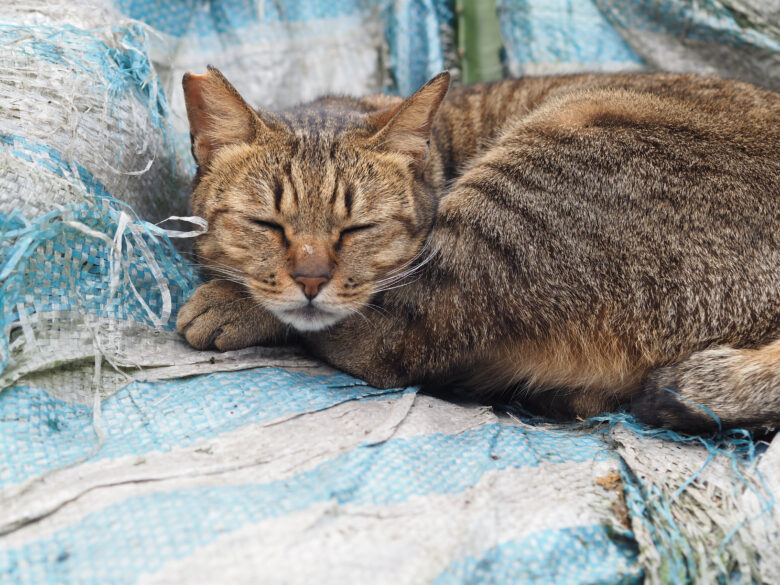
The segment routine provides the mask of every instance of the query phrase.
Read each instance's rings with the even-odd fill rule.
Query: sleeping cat
[[[416,384],[464,388],[480,398],[501,392],[558,416],[586,417],[624,406],[651,423],[694,431],[730,426],[780,427],[780,95],[745,83],[688,75],[662,74],[577,75],[509,80],[449,90],[449,74],[439,74],[406,100],[387,96],[326,98],[277,113],[252,110],[217,69],[185,76],[183,81],[197,172],[192,200],[194,212],[208,220],[210,230],[195,243],[198,259],[214,279],[199,287],[178,315],[177,327],[194,347],[226,350],[298,339],[329,363],[378,387]]]

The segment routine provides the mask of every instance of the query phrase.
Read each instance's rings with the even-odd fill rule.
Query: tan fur
[[[635,389],[646,371],[647,363],[639,357],[630,353],[625,342],[604,343],[603,339],[590,339],[585,336],[574,333],[568,337],[545,338],[521,345],[503,359],[505,371],[511,372],[515,382],[525,380],[532,385],[547,388],[565,387],[589,389],[619,393]]]
[[[681,118],[689,118],[696,115],[691,108],[657,96],[632,91],[607,89],[576,92],[552,100],[526,118],[525,123],[538,123],[546,126],[559,125],[566,129],[574,131],[582,131],[595,125],[603,124],[607,120],[615,120],[619,119],[636,124],[667,124]]]
[[[386,96],[325,98],[281,113],[254,112],[215,69],[202,76],[186,76],[184,83],[198,169],[192,200],[194,211],[208,220],[211,228],[195,245],[200,260],[216,279],[201,288],[180,313],[178,326],[193,346],[226,349],[286,339],[291,331],[316,354],[375,385],[460,385],[477,394],[504,393],[562,416],[587,416],[618,407],[630,407],[647,421],[689,429],[712,428],[711,410],[725,425],[780,426],[780,205],[780,96],[744,83],[687,75],[584,75],[522,79],[457,89],[443,100],[449,80],[443,73],[405,100]],[[235,305],[247,314],[251,327],[241,324]]]
[[[644,377],[648,366],[647,362],[626,350],[625,344],[619,342],[605,343],[603,339],[593,340],[577,334],[566,336],[562,335],[526,342],[479,359],[466,377],[460,381],[465,387],[478,388],[485,392],[504,393],[508,388],[513,389],[514,398],[522,402],[523,396],[530,388],[535,392],[570,393],[576,388],[576,397],[570,397],[570,410],[580,416],[593,416],[613,408],[631,398]]]

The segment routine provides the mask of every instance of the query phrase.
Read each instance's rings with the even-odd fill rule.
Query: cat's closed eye
[[[284,233],[284,228],[280,224],[270,221],[251,218],[250,220],[254,225],[262,227],[271,230],[280,232]]]
[[[374,228],[377,225],[373,224],[361,224],[359,225],[355,225],[341,230],[339,236],[336,246],[337,248],[341,246],[344,242],[346,237],[361,232]]]
[[[287,246],[288,242],[286,235],[285,230],[283,226],[275,222],[253,218],[249,218],[249,221],[254,225],[273,232],[281,236],[284,245]]]

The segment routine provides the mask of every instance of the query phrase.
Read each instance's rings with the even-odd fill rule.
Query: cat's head
[[[276,114],[254,111],[217,69],[211,68],[204,75],[185,75],[183,82],[194,156],[199,167],[192,198],[193,212],[209,221],[209,231],[195,242],[199,261],[217,276],[243,283],[249,295],[284,322],[303,332],[321,329],[365,309],[373,295],[395,283],[395,277],[416,260],[426,241],[436,213],[436,196],[424,179],[429,156],[429,139],[433,117],[448,88],[449,74],[439,74],[409,98],[328,98]]]

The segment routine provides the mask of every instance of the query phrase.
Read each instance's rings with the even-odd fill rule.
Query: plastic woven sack
[[[780,0],[659,0],[654,2],[615,0],[594,0],[604,15],[632,48],[638,54],[651,66],[661,70],[715,75],[747,81],[775,90],[780,89]]]
[[[18,584],[63,583],[375,583],[379,584],[468,583],[559,584],[777,583],[778,574],[778,513],[771,501],[780,491],[778,442],[759,458],[752,441],[734,434],[711,439],[681,437],[616,417],[601,423],[564,427],[514,418],[483,406],[451,403],[406,389],[376,390],[353,378],[309,365],[304,369],[269,369],[215,374],[167,382],[131,384],[105,400],[98,412],[79,403],[66,403],[34,387],[16,387],[2,395],[0,435],[0,581]]]
[[[180,0],[169,2],[157,1],[117,0],[116,8],[129,17],[142,21],[154,29],[164,42],[154,44],[153,58],[173,107],[173,124],[178,132],[187,133],[187,123],[180,80],[183,73],[203,71],[207,64],[215,65],[232,81],[245,99],[256,107],[283,108],[330,93],[364,95],[385,90],[407,94],[413,92],[433,75],[446,68],[455,68],[454,37],[454,13],[448,0],[341,0],[334,2],[303,0],[292,2],[256,2],[248,0],[214,0],[206,4]]]
[[[559,74],[587,71],[630,71],[643,69],[646,63],[637,55],[599,10],[594,0],[497,0],[496,4],[505,45],[508,70],[513,76]]]
[[[75,161],[92,175],[93,180],[111,193],[117,194],[147,220],[157,221],[186,210],[187,159],[176,155],[165,98],[149,63],[146,33],[137,24],[93,32],[71,26],[24,25],[0,21],[0,60],[5,66],[0,82],[0,101],[4,114],[0,119],[0,131],[6,144],[17,146],[5,150],[1,173],[0,212],[9,213],[14,210],[30,218],[64,204],[85,202],[84,188],[69,181],[65,174],[78,175],[79,169],[67,169],[69,161]],[[39,185],[29,183],[41,160],[52,159]],[[27,181],[18,181],[19,176],[29,177]]]

